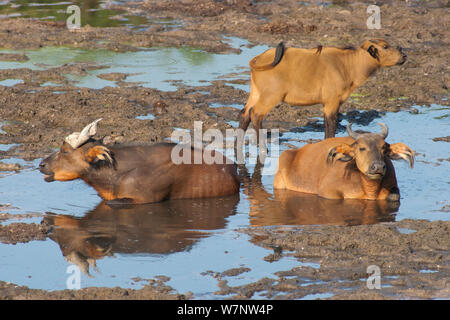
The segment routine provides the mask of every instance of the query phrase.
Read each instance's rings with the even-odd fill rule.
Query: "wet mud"
[[[88,300],[184,300],[191,296],[175,293],[171,287],[164,284],[164,281],[158,280],[148,280],[148,284],[144,285],[142,289],[128,289],[116,287],[114,288],[103,288],[99,287],[85,288],[77,290],[60,290],[50,291],[35,289],[31,289],[25,286],[20,286],[2,281],[0,281],[0,299],[3,300]]]
[[[255,243],[277,252],[282,256],[294,256],[302,262],[320,265],[320,267],[299,266],[290,270],[277,272],[275,279],[263,279],[247,285],[235,287],[228,287],[222,284],[223,288],[215,294],[233,293],[235,298],[249,298],[256,294],[262,297],[277,299],[300,299],[310,294],[330,294],[332,299],[429,299],[448,298],[450,294],[449,287],[450,260],[449,255],[450,240],[449,231],[450,223],[446,221],[430,221],[405,219],[400,222],[353,226],[306,226],[299,228],[289,228],[283,227],[246,229],[241,231],[250,235]],[[367,286],[368,273],[367,268],[374,265],[380,268],[381,288],[370,290]]]
[[[5,226],[0,226],[0,240],[2,243],[9,244],[25,243],[31,241],[40,240],[44,240],[47,238],[47,234],[49,230],[44,226],[31,223],[12,223]]]

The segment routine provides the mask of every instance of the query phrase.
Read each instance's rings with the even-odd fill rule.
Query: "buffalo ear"
[[[374,58],[379,61],[379,56],[378,49],[374,47],[376,46],[370,45],[367,51],[368,51],[369,54]]]
[[[327,159],[327,163],[329,164],[333,164],[337,160],[344,162],[346,162],[350,161],[354,159],[354,154],[353,147],[347,144],[342,144],[333,148],[328,152]]]
[[[402,143],[396,143],[390,145],[389,150],[387,154],[388,157],[393,160],[398,160],[403,159],[409,162],[410,167],[413,168],[414,166],[414,161],[415,153],[411,148],[406,145]]]
[[[110,165],[114,165],[114,161],[112,153],[108,148],[104,146],[98,145],[99,146],[90,147],[92,148],[88,149],[85,155],[86,160],[90,163],[97,163],[103,160],[106,164]]]

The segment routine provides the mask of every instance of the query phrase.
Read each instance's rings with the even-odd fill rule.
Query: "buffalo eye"
[[[361,148],[360,146],[359,151],[361,151],[361,152],[366,150],[366,148],[362,147]]]

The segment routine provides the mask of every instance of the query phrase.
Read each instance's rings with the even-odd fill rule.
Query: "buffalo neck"
[[[350,75],[355,85],[358,86],[365,82],[380,66],[379,62],[374,58],[365,50],[359,47],[358,49],[351,53],[348,57],[350,68]]]
[[[364,174],[360,173],[361,181],[362,188],[364,193],[368,199],[376,200],[378,197],[381,188],[381,184],[383,180],[383,178],[378,180],[372,180],[366,177]]]
[[[114,168],[115,167],[103,166],[98,168],[92,167],[90,168],[83,174],[80,177],[84,182],[91,186],[99,193],[101,197],[107,200],[111,200],[114,196],[116,182],[118,177],[118,174]]]

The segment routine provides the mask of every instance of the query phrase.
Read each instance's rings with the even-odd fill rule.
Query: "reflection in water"
[[[316,195],[297,192],[289,190],[280,190],[274,189],[274,196],[267,192],[261,182],[261,169],[257,165],[250,181],[248,181],[248,197],[250,204],[250,225],[255,226],[286,225],[312,225],[321,224],[344,225],[351,225],[372,224],[380,222],[394,221],[395,217],[394,213],[398,211],[399,206],[399,202],[360,200],[333,200],[322,198]]]
[[[71,263],[77,264],[85,274],[89,275],[89,266],[95,268],[95,261],[106,256],[111,256],[115,253],[135,254],[139,253],[168,254],[188,250],[200,239],[207,236],[209,231],[225,228],[227,222],[226,218],[236,213],[236,206],[239,200],[239,196],[203,199],[171,200],[152,204],[123,206],[119,208],[113,208],[102,202],[94,209],[90,211],[83,217],[79,218],[68,215],[57,215],[49,214],[43,220],[55,227],[50,236],[52,240],[58,243],[64,257]]]
[[[197,66],[202,65],[208,63],[213,63],[214,59],[212,55],[200,49],[193,48],[189,47],[182,47],[178,49],[177,53],[178,53],[182,56],[184,61],[190,66]],[[172,51],[168,51],[170,57]],[[175,55],[174,59],[178,58]]]
[[[55,226],[49,238],[58,243],[64,257],[71,263],[78,265],[85,274],[89,275],[90,267],[96,268],[96,260],[119,253],[132,254],[167,254],[189,250],[199,239],[208,236],[208,231],[226,228],[227,217],[236,213],[239,195],[229,197],[202,199],[173,200],[150,204],[110,207],[103,202],[81,218],[68,215],[59,215],[49,214],[43,219],[50,225]],[[372,224],[384,221],[393,221],[399,204],[385,201],[351,200],[331,200],[312,195],[286,190],[274,190],[274,196],[267,192],[261,182],[261,168],[258,164],[250,180],[245,168],[241,168],[241,174],[244,178],[243,192],[247,195],[250,206],[250,224],[254,226],[323,224],[346,225]]]

